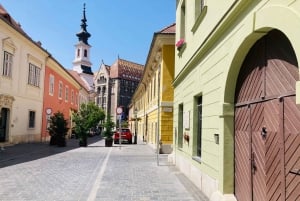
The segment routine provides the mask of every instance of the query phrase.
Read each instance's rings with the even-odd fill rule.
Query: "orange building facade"
[[[79,90],[83,87],[72,77],[70,73],[66,70],[56,61],[52,58],[49,58],[46,65],[45,71],[44,96],[44,100],[42,118],[42,141],[49,141],[50,138],[48,130],[49,122],[50,117],[55,113],[59,111],[63,113],[66,120],[68,120],[69,126],[67,127],[72,128],[72,112],[77,111],[79,107],[78,98],[79,94]],[[69,129],[68,136],[69,138],[71,134],[71,129]]]

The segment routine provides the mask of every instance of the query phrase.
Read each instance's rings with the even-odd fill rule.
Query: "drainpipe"
[[[157,164],[159,167],[159,152],[160,138],[159,140],[160,132],[160,87],[161,83],[160,85],[161,75],[161,65],[159,65],[158,70],[158,98],[157,109],[158,107],[157,116],[158,114],[157,121],[157,134],[156,138],[157,148]]]

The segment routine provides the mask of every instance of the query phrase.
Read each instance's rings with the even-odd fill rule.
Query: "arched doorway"
[[[295,104],[295,89],[296,81],[299,80],[299,72],[297,60],[293,49],[289,41],[284,34],[277,30],[273,30],[256,42],[250,50],[243,63],[238,78],[235,96],[235,195],[238,201],[259,201],[284,200],[291,201],[300,200],[299,192],[300,186],[300,177],[299,173],[300,165],[300,106]]]

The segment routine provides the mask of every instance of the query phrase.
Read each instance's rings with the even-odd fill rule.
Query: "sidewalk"
[[[16,164],[17,163],[21,161],[23,162],[27,159],[32,160],[38,158],[34,158],[34,155],[39,158],[50,156],[54,154],[55,154],[67,151],[74,149],[79,148],[78,143],[79,143],[78,139],[67,139],[67,146],[65,147],[49,146],[49,142],[39,142],[31,143],[9,144],[8,146],[0,147],[0,168],[4,166],[3,163],[10,161],[16,160]],[[88,144],[91,144],[101,140],[101,136],[94,136],[96,137],[88,138]]]
[[[28,200],[32,201],[39,200],[90,201],[198,201],[208,201],[205,197],[176,167],[167,162],[167,155],[159,155],[159,165],[157,165],[157,156],[151,147],[140,141],[136,144],[128,145],[130,144],[115,145],[110,148],[104,146],[104,140],[96,137],[87,139],[90,143],[87,148],[78,147],[78,140],[72,139],[68,140],[67,147],[53,147],[43,143],[23,144],[6,147],[4,151],[0,151],[0,200],[10,201],[19,200]]]

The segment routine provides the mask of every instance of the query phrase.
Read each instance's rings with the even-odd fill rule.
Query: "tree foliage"
[[[89,129],[96,127],[98,125],[100,121],[105,119],[105,114],[103,110],[94,104],[94,103],[91,102],[87,104],[81,104],[80,107],[79,111],[73,114],[73,120],[75,124],[74,129],[77,136],[80,140],[83,146],[86,146],[87,141],[87,137]]]
[[[51,137],[50,141],[50,145],[66,146],[66,141],[65,136],[66,136],[69,129],[67,120],[64,118],[64,114],[58,111],[59,112],[54,113],[53,116],[50,117],[50,125],[48,129]]]
[[[111,120],[111,116],[108,114],[105,122],[103,126],[104,126],[104,131],[102,132],[102,136],[103,136],[107,139],[112,139],[113,133],[113,131],[112,131],[115,125],[115,123]]]

